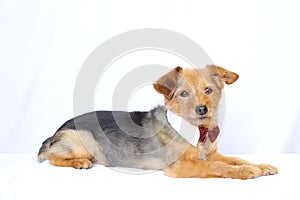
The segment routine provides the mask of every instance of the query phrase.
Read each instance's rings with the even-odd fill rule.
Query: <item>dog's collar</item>
[[[172,111],[168,109],[167,112],[167,119],[170,125],[184,138],[191,144],[196,147],[198,143],[198,142],[203,143],[207,142],[207,137],[208,137],[211,143],[215,142],[218,136],[220,131],[218,126],[210,130],[207,128],[203,126],[198,126],[198,127],[191,124],[183,118],[179,116]]]

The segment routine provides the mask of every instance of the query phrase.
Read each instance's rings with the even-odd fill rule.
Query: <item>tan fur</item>
[[[216,115],[221,94],[220,89],[224,88],[224,83],[231,84],[238,79],[238,75],[218,66],[208,66],[203,69],[182,69],[178,67],[168,74],[164,76],[154,84],[154,88],[160,93],[165,95],[166,106],[174,111],[178,115],[183,117],[196,126],[202,125],[211,128],[217,126],[217,122]],[[166,175],[173,177],[199,177],[203,178],[216,177],[233,178],[246,179],[258,177],[264,175],[276,174],[278,170],[274,166],[263,164],[253,164],[238,158],[225,156],[217,152],[217,145],[214,143],[207,142],[204,144],[200,144],[196,147],[191,145],[183,155],[173,164],[164,168]],[[208,108],[207,118],[200,121],[196,119],[197,115],[194,111],[197,105],[206,105]],[[161,90],[167,79],[168,81],[168,85],[174,85],[169,81],[176,80],[174,88],[165,89]],[[214,95],[209,95],[205,94],[205,87],[210,87],[213,89]],[[179,95],[182,91],[187,91],[189,94],[189,98],[184,98]],[[177,79],[173,77],[177,75]],[[206,159],[201,159],[202,156]]]
[[[106,165],[105,158],[102,152],[101,148],[94,139],[91,132],[84,130],[72,130],[68,129],[56,133],[58,134],[59,142],[54,143],[49,150],[39,155],[39,160],[41,161],[49,158],[51,164],[57,166],[68,166],[76,168],[83,168],[87,169],[92,167],[92,162],[95,160],[100,164]],[[88,144],[88,147],[84,145],[84,144]]]

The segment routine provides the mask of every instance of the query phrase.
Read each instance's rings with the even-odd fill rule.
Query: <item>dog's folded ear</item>
[[[182,68],[178,66],[157,80],[153,85],[154,89],[159,93],[162,94],[168,99],[172,98],[172,97],[174,93],[175,92],[178,75],[182,70]]]
[[[218,78],[221,88],[225,87],[224,86],[224,83],[229,84],[227,85],[234,83],[239,77],[239,75],[231,71],[225,69],[219,66],[213,65],[207,65],[206,68],[208,68],[210,72],[211,72],[213,76]]]

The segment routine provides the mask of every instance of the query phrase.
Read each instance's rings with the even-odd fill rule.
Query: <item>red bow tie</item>
[[[207,135],[208,137],[212,143],[216,140],[218,136],[220,131],[218,126],[210,130],[207,128],[202,126],[198,126],[198,127],[200,134],[199,142],[204,143],[205,143],[207,139]]]

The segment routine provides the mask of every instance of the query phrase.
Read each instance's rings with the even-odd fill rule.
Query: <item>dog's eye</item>
[[[211,94],[213,90],[209,87],[206,87],[205,90],[206,95],[207,94]]]
[[[180,94],[181,97],[185,97],[189,96],[189,93],[186,91],[182,91]]]

